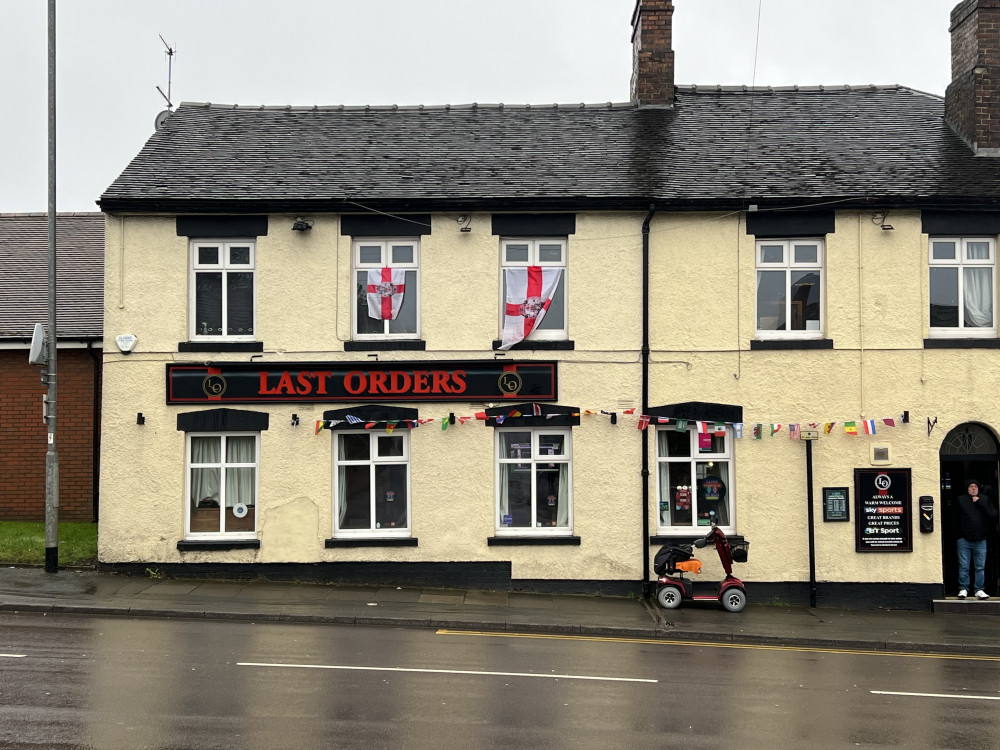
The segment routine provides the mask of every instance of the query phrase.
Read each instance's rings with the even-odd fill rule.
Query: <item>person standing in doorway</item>
[[[985,563],[987,551],[987,539],[998,517],[998,510],[989,497],[981,494],[978,481],[970,478],[967,482],[967,494],[957,498],[954,503],[959,532],[957,543],[959,589],[958,598],[965,599],[968,595],[970,580],[970,559],[974,570],[974,582],[975,597],[982,600],[989,599],[989,595],[985,592]]]

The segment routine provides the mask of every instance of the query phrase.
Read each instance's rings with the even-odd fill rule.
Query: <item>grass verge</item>
[[[31,522],[9,521],[0,523],[0,563],[23,565],[45,565],[45,522]],[[58,524],[58,565],[91,565],[97,562],[97,523],[73,523],[67,522]]]

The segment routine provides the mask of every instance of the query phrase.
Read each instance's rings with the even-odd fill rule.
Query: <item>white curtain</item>
[[[338,529],[343,530],[348,508],[347,497],[347,468],[342,462],[338,468]],[[338,460],[343,461],[346,457],[344,442],[344,435],[337,435],[338,455]]]
[[[226,439],[227,450],[226,463],[228,464],[226,474],[226,497],[225,504],[228,509],[242,503],[252,508],[255,504],[254,498],[255,472],[254,467],[234,467],[230,464],[254,464],[256,460],[256,441],[254,436],[231,436]]]
[[[501,463],[499,474],[499,504],[500,522],[503,526],[503,516],[510,514],[509,493],[509,481],[511,464]]]
[[[199,501],[210,498],[218,502],[220,487],[220,469],[216,467],[207,468],[192,468],[190,489],[191,495],[192,507],[196,507]],[[191,464],[219,464],[221,456],[221,437],[191,437]]]
[[[568,527],[569,507],[568,488],[569,484],[568,477],[568,464],[562,463],[559,467],[558,494],[557,523],[557,527]]]
[[[966,267],[964,271],[964,291],[965,323],[966,327],[993,327],[993,297],[991,280],[992,276],[992,268],[986,267]]]

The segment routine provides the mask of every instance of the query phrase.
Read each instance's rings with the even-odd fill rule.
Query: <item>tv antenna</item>
[[[168,59],[168,84],[167,93],[165,94],[158,84],[156,88],[167,103],[168,111],[172,109],[171,95],[172,77],[172,59],[176,52],[176,48],[170,46],[161,34],[159,37],[166,49],[165,53]]]

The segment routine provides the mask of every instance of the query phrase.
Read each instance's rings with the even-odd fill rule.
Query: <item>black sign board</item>
[[[912,524],[911,469],[855,469],[855,503],[856,519],[855,532],[857,552],[912,552]]]
[[[849,494],[849,487],[823,487],[823,499],[824,521],[849,521],[850,517]]]
[[[554,401],[558,398],[556,362],[513,362],[501,360],[467,361],[379,362],[326,362],[167,364],[166,369],[167,404],[308,403],[362,402],[367,403],[501,401],[508,398],[526,401]]]

